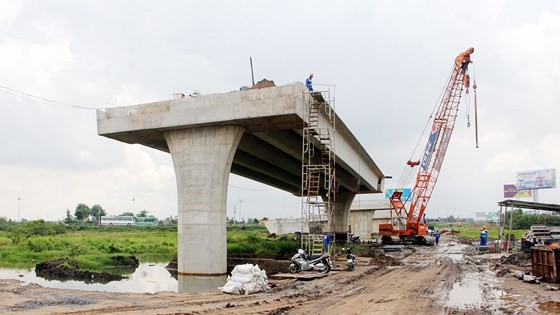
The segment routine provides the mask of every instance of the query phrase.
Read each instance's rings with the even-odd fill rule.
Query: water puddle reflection
[[[125,279],[118,281],[112,281],[106,284],[98,283],[87,283],[80,281],[70,280],[66,281],[54,280],[49,280],[36,276],[34,268],[28,269],[18,269],[0,268],[0,279],[14,279],[30,283],[35,283],[45,287],[51,288],[93,291],[122,292],[153,293],[167,291],[183,293],[219,292],[217,288],[222,286],[227,282],[226,275],[222,276],[210,277],[177,275],[173,276],[165,268],[166,263],[141,263],[138,268]]]
[[[216,292],[220,292],[216,289],[219,287],[223,287],[227,281],[227,275],[217,276],[204,276],[182,275],[178,275],[178,293],[193,293]]]
[[[482,302],[483,296],[483,292],[476,281],[461,281],[453,284],[453,286],[449,294],[448,298],[447,305],[453,307],[464,307],[470,305],[474,305],[478,303]]]

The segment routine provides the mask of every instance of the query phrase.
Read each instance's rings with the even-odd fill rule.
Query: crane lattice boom
[[[467,94],[470,83],[470,78],[468,74],[468,66],[471,62],[470,55],[474,52],[474,48],[470,48],[456,57],[452,73],[447,83],[444,93],[433,121],[428,141],[420,161],[407,163],[410,167],[419,166],[415,185],[412,191],[409,211],[405,207],[405,203],[401,200],[402,192],[397,190],[390,199],[391,205],[399,218],[404,213],[408,214],[405,229],[399,228],[395,229],[393,224],[380,224],[380,235],[419,236],[426,235],[426,225],[421,223],[427,204],[431,196],[438,178],[454,127],[463,90],[466,87]]]

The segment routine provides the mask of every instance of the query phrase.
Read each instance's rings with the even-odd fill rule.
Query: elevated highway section
[[[229,174],[233,173],[278,188],[300,197],[302,190],[302,130],[308,123],[309,107],[313,98],[305,86],[299,83],[282,86],[172,99],[158,102],[97,110],[97,127],[99,135],[130,144],[140,144],[172,154],[176,176],[178,193],[179,229],[178,270],[180,274],[197,274],[216,275],[226,273],[226,205]],[[335,212],[336,232],[346,232],[350,205],[355,195],[382,192],[384,183],[384,175],[366,151],[339,117],[335,116],[336,132],[334,133],[336,162],[336,203]],[[211,246],[200,246],[212,240]]]

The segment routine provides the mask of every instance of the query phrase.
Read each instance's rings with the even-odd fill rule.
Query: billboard
[[[403,201],[407,201],[409,198],[411,194],[412,190],[411,188],[402,188],[404,189],[399,189],[398,190],[403,192],[401,199]],[[385,195],[386,199],[388,199],[392,196],[393,192],[397,190],[397,189],[386,189]]]
[[[516,186],[512,184],[507,184],[505,185],[504,186],[504,198],[531,198],[532,196],[532,190],[518,190]]]
[[[517,172],[516,181],[517,182],[516,187],[518,190],[533,189],[556,188],[556,174],[555,169],[541,169],[543,170],[538,170]]]
[[[426,171],[430,162],[433,149],[434,149],[434,145],[439,132],[439,127],[434,123],[432,126],[431,132],[428,141],[427,145],[424,152],[421,164],[421,169],[422,171]]]

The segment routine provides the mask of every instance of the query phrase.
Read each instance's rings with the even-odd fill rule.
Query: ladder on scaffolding
[[[309,231],[309,235],[303,235],[301,247],[310,255],[320,255],[323,251],[323,239],[326,233],[331,233],[334,241],[334,208],[336,191],[335,178],[335,123],[334,100],[334,87],[330,87],[325,91],[311,92],[302,133],[303,137],[302,160],[302,212],[303,224],[307,224]],[[334,246],[326,249],[332,255],[334,251]]]

